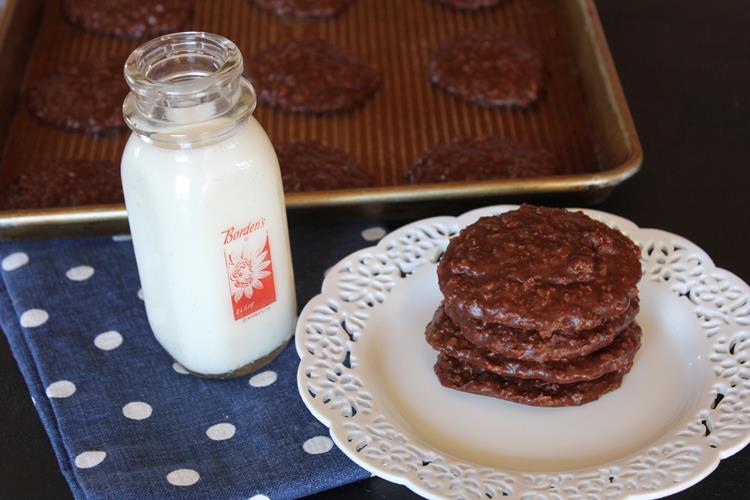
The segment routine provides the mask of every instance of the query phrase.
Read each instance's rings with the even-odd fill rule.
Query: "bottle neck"
[[[125,64],[125,77],[131,90],[123,105],[124,120],[133,131],[148,141],[185,145],[219,140],[230,133],[253,112],[256,103],[255,92],[250,83],[242,77],[243,63],[240,51],[232,42],[220,36],[201,32],[189,32],[167,35],[151,40],[134,51]]]

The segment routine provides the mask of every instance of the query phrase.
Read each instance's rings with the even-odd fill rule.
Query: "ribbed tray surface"
[[[185,28],[221,33],[239,45],[249,65],[254,52],[273,43],[288,39],[323,38],[381,67],[384,78],[383,86],[365,106],[351,112],[320,116],[286,113],[260,104],[255,113],[273,141],[314,140],[344,149],[360,161],[383,186],[403,184],[403,172],[424,150],[457,138],[496,134],[518,143],[545,147],[555,155],[564,174],[596,171],[596,156],[588,128],[577,73],[567,53],[567,47],[559,27],[558,3],[551,0],[509,0],[497,8],[464,12],[427,0],[357,0],[352,7],[335,19],[305,21],[281,19],[254,6],[250,0],[196,0],[192,19]],[[517,35],[540,52],[546,68],[542,99],[530,109],[487,109],[459,100],[434,87],[428,78],[427,63],[430,51],[452,36],[483,26],[495,26]],[[25,102],[19,102],[9,133],[0,170],[0,178],[49,159],[104,159],[119,161],[128,132],[97,138],[41,124],[29,113]],[[86,32],[69,24],[62,14],[59,0],[48,0],[29,66],[24,79],[24,89],[43,75],[68,64],[115,55],[124,57],[139,44]]]

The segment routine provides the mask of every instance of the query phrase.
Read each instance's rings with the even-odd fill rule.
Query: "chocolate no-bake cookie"
[[[53,160],[46,163],[36,165],[11,180],[0,193],[0,209],[46,208],[101,204],[121,203],[123,198],[118,164],[108,161],[84,160]]]
[[[288,142],[275,145],[280,165],[285,192],[321,191],[350,188],[359,188],[371,186],[373,182],[367,171],[353,158],[341,150],[323,145],[316,142]]]
[[[273,12],[276,16],[299,18],[323,18],[332,17],[342,12],[352,4],[355,0],[255,0],[256,5],[266,10]]]
[[[641,329],[634,321],[609,345],[591,354],[565,361],[554,361],[542,362],[517,360],[499,355],[488,349],[475,346],[461,335],[458,327],[439,308],[425,332],[428,342],[435,349],[451,357],[459,360],[476,368],[502,376],[521,379],[536,379],[551,383],[568,384],[597,379],[610,372],[619,371],[632,364],[635,355],[640,346]]]
[[[246,66],[249,77],[256,89],[259,101],[289,111],[315,113],[322,113],[349,110],[362,104],[373,95],[380,85],[382,79],[380,71],[373,66],[323,40],[296,40],[278,43],[253,55]]]
[[[567,384],[557,384],[531,379],[519,379],[504,377],[474,367],[441,353],[434,368],[440,382],[443,386],[463,391],[502,399],[528,405],[544,407],[576,406],[588,403],[598,399],[603,395],[619,387],[625,374],[630,370],[631,366],[626,366],[622,371],[612,372],[594,380]]]
[[[439,146],[428,151],[415,161],[407,171],[405,176],[408,183],[435,183],[497,179],[507,179],[548,176],[553,175],[557,172],[555,160],[551,154],[545,150],[515,145],[496,137],[460,140]]]
[[[439,354],[434,369],[442,386],[535,406],[568,406],[585,404],[618,387],[632,366],[641,342],[641,330],[635,319],[639,311],[638,284],[641,274],[639,247],[622,233],[579,212],[523,205],[518,209],[479,219],[451,239],[437,267],[438,283],[444,298],[424,332],[427,341]]]
[[[485,323],[496,323],[506,327],[537,331],[544,339],[559,331],[568,332],[592,329],[611,319],[624,314],[637,294],[636,286],[641,276],[640,251],[637,245],[620,232],[579,212],[523,205],[518,209],[495,216],[482,218],[464,229],[450,242],[437,268],[440,288],[444,295],[444,309],[453,321],[460,324],[463,318],[471,317]]]
[[[184,25],[192,8],[192,0],[63,0],[63,11],[70,22],[92,32],[129,39],[138,39],[163,33],[179,31]]]
[[[542,62],[537,53],[522,41],[502,31],[486,28],[475,30],[447,41],[432,54],[429,64],[429,71],[432,81],[438,86],[449,92],[466,100],[484,106],[510,106],[525,107],[537,100],[540,93],[542,77]]]
[[[456,8],[470,10],[474,10],[482,8],[492,7],[501,4],[504,0],[434,0],[439,3],[452,6]]]
[[[122,115],[122,103],[129,90],[123,76],[123,60],[113,60],[81,65],[72,65],[40,79],[28,90],[28,103],[30,111],[41,121],[69,130],[78,130],[91,134],[100,134],[126,127]]]
[[[639,302],[637,298],[631,301],[631,305],[625,313],[604,323],[593,329],[568,333],[558,332],[547,338],[541,337],[538,332],[508,328],[493,324],[484,324],[470,317],[463,318],[459,326],[461,335],[475,346],[485,348],[500,356],[526,361],[543,362],[565,360],[581,357],[610,345],[619,334],[634,320],[639,311]]]

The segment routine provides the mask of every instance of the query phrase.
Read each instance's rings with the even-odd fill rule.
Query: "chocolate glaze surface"
[[[464,318],[459,325],[461,335],[475,346],[488,349],[498,355],[518,360],[538,362],[557,361],[581,357],[608,346],[635,318],[639,311],[639,302],[637,298],[631,301],[631,305],[625,313],[592,329],[569,333],[557,332],[545,339],[537,332],[509,328],[498,325],[482,323],[473,318]]]
[[[533,379],[527,380],[504,377],[472,367],[454,358],[440,354],[434,368],[440,382],[443,386],[461,391],[498,398],[522,404],[544,407],[579,406],[598,399],[603,395],[619,387],[625,374],[630,370],[631,366],[627,366],[621,371],[609,373],[596,380],[566,384],[549,383]]]
[[[259,101],[289,111],[315,113],[323,113],[348,110],[361,105],[374,94],[381,84],[382,78],[380,71],[374,66],[369,64],[323,40],[295,40],[282,42],[271,46],[253,55],[246,66],[249,76],[258,94]]]
[[[429,62],[429,73],[434,84],[463,99],[480,105],[492,107],[501,106],[527,107],[537,100],[540,92],[542,76],[542,64],[539,55],[522,41],[502,31],[492,28],[480,28],[448,40],[433,53]]]
[[[408,183],[432,183],[537,177],[554,175],[557,170],[554,157],[546,150],[515,145],[497,137],[465,139],[442,145],[427,151],[414,162],[404,175]]]
[[[567,384],[596,379],[608,373],[621,370],[632,363],[636,353],[640,347],[641,329],[634,321],[609,345],[593,353],[566,361],[550,361],[546,362],[522,361],[502,356],[484,348],[477,347],[463,337],[455,326],[439,307],[432,321],[427,327],[425,335],[432,348],[472,366],[498,375],[522,379],[537,379],[552,383]]]
[[[350,6],[355,0],[255,0],[256,5],[272,12],[277,16],[299,18],[325,18],[337,15]]]
[[[126,126],[122,116],[122,107],[123,101],[129,90],[123,76],[123,68],[124,60],[116,59],[87,64],[72,65],[40,79],[28,90],[28,105],[31,112],[42,121],[65,129],[82,131],[92,135],[107,133]]]
[[[63,0],[63,11],[70,22],[92,32],[129,39],[138,39],[148,36],[178,31],[183,27],[192,8],[192,0]]]
[[[640,250],[632,241],[620,232],[590,218],[581,212],[523,205],[518,209],[496,216],[482,218],[464,229],[451,240],[438,266],[439,286],[445,297],[444,308],[450,318],[459,325],[464,318],[471,317],[485,323],[495,323],[508,327],[536,331],[545,339],[557,331],[569,332],[592,329],[606,321],[624,314],[637,294],[636,286],[641,276]]]
[[[341,150],[323,145],[316,142],[288,142],[275,145],[281,169],[284,188],[285,192],[319,191],[339,189],[368,187],[373,184],[372,179],[356,160]]]
[[[0,209],[8,209],[34,207],[43,208],[78,206],[83,205],[120,203],[123,201],[119,165],[109,161],[83,160],[55,160],[36,165],[34,168],[13,178],[0,194]]]

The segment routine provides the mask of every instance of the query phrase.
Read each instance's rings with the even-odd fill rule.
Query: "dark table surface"
[[[747,281],[750,277],[750,95],[750,11],[745,0],[724,0],[720,2],[628,0],[600,0],[596,3],[645,152],[643,171],[622,186],[597,208],[627,217],[642,227],[661,228],[684,236],[702,247],[719,266],[730,270]],[[0,444],[4,463],[0,469],[0,498],[66,498],[71,495],[58,467],[46,435],[32,405],[23,380],[4,338],[0,342]],[[712,475],[674,498],[750,498],[750,448],[723,461]],[[317,495],[321,498],[410,498],[417,497],[403,487],[378,479],[371,479]],[[296,274],[316,276],[343,256],[331,253],[327,262],[307,260],[302,252],[296,252]],[[309,225],[291,227],[293,243],[312,239],[322,228]],[[316,290],[317,284],[308,279],[298,290],[302,305]],[[443,206],[440,214],[451,214],[451,206]],[[326,232],[337,230],[327,224]],[[400,226],[404,221],[387,225]]]

